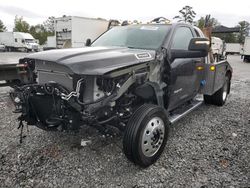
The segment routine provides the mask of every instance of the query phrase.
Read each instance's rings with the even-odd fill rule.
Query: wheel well
[[[226,76],[230,76],[229,77],[231,81],[232,74],[232,71],[228,70],[226,73]]]
[[[158,104],[156,92],[155,90],[150,84],[146,83],[145,84],[138,86],[134,89],[134,94],[139,97],[143,99],[144,100],[150,102],[148,101],[152,102],[157,105]]]

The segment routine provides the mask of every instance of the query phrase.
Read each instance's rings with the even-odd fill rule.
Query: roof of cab
[[[34,39],[34,38],[31,34],[22,32],[13,32],[15,37],[17,38],[30,39]]]

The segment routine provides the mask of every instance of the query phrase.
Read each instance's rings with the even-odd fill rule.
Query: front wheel
[[[138,108],[135,112],[131,117],[126,127],[123,140],[123,149],[125,154],[129,160],[142,167],[146,167],[154,163],[160,156],[164,149],[168,137],[169,129],[169,122],[163,108],[158,106],[149,104],[145,104]]]

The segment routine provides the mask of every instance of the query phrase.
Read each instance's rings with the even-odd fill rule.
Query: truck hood
[[[83,48],[77,48],[54,50],[47,51],[31,54],[25,58],[39,60],[50,62],[54,64],[59,64],[68,67],[73,73],[81,75],[101,75],[117,69],[134,65],[147,62],[155,59],[155,51],[151,50],[133,49],[121,47],[87,47]]]

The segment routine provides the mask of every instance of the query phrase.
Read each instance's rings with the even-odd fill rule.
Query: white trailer
[[[6,45],[5,46],[7,51],[15,51],[21,49],[26,51],[30,51],[35,50],[33,51],[38,51],[38,44],[31,34],[27,33],[19,32],[0,32],[0,44]]]
[[[245,40],[243,50],[243,54],[244,60],[245,62],[250,61],[250,37],[246,37]]]
[[[240,54],[241,48],[241,47],[240,43],[226,43],[226,54]]]
[[[87,18],[83,17],[69,16],[65,17],[56,18],[55,21],[55,32],[56,48],[60,48],[81,47],[85,46],[85,43],[87,39],[91,39],[91,41],[95,40],[98,37],[108,29],[109,25],[109,21],[102,19]]]

